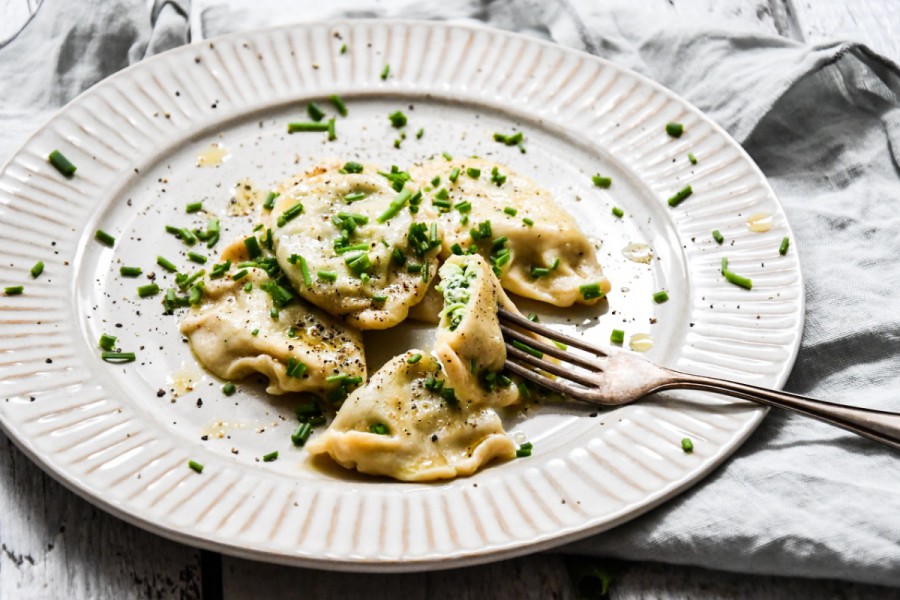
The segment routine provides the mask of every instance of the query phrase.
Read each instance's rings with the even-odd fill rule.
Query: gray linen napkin
[[[472,20],[549,39],[605,57],[648,75],[691,100],[739,140],[767,174],[793,225],[806,281],[807,317],[801,352],[786,389],[830,400],[900,412],[900,313],[895,299],[900,289],[900,111],[900,72],[894,64],[859,45],[844,43],[808,46],[777,38],[722,29],[714,24],[687,23],[639,9],[581,0],[542,2],[535,0],[436,0],[393,2],[343,0],[294,6],[274,0],[156,2],[150,11],[143,0],[84,0],[76,4],[44,0],[38,13],[20,34],[0,48],[0,160],[5,160],[50,113],[83,90],[123,66],[188,41],[246,28],[322,18],[388,16]],[[773,411],[744,447],[699,486],[635,521],[567,547],[567,552],[689,564],[734,571],[835,578],[900,586],[900,455],[842,431],[802,418]]]

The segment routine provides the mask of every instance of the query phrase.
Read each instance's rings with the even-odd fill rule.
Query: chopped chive
[[[337,139],[336,134],[336,119],[332,118],[327,122],[327,126],[328,140],[333,141]]]
[[[187,252],[187,256],[189,260],[198,264],[205,264],[208,260],[206,256],[193,252]]]
[[[258,239],[254,236],[250,236],[244,239],[244,244],[250,258],[253,259],[260,257],[262,255],[262,251],[259,245]]]
[[[421,264],[409,263],[407,266],[407,272],[412,273],[420,273],[422,270],[422,266]]]
[[[610,187],[612,182],[611,177],[605,177],[598,174],[593,176],[592,177],[592,181],[595,186],[600,188],[607,189]]]
[[[669,297],[666,291],[662,290],[655,293],[652,296],[655,303],[660,304],[666,302],[669,298]]]
[[[618,218],[622,218],[624,215],[624,210],[619,207],[613,207],[611,211],[613,215],[617,217]]]
[[[207,229],[208,240],[206,244],[208,248],[213,248],[219,240],[220,227],[220,223],[219,219],[215,217],[210,217]]]
[[[540,322],[539,317],[536,313],[532,312],[527,315],[527,319],[531,321],[536,323]]]
[[[30,273],[33,278],[37,278],[43,273],[44,269],[44,263],[41,261],[39,261],[31,268]]]
[[[194,285],[190,288],[188,298],[188,305],[195,306],[199,305],[203,297],[204,292],[204,288],[202,283]]]
[[[279,455],[279,451],[274,451],[272,452],[267,454],[262,457],[263,462],[272,462],[278,459]]]
[[[507,176],[500,173],[498,167],[493,167],[491,171],[491,182],[496,184],[497,186],[501,186],[506,182]]]
[[[601,289],[598,283],[592,283],[579,286],[579,290],[584,300],[589,300],[603,297],[604,293]]]
[[[303,256],[299,258],[301,273],[304,283],[308,287],[312,287],[312,282],[311,277],[309,271],[307,262]]]
[[[511,207],[505,207],[503,210],[504,213],[510,216],[515,217],[519,211],[515,208],[510,206]]]
[[[196,281],[196,280],[205,275],[205,270],[201,270],[189,276],[185,274],[176,274],[175,281],[177,286],[182,290],[186,289]]]
[[[685,453],[692,453],[694,448],[691,438],[683,438],[681,441],[682,448]]]
[[[291,122],[287,124],[288,133],[309,132],[326,132],[330,129],[328,123],[306,122]]]
[[[442,155],[447,161],[452,161],[453,159],[452,155],[451,155],[447,152],[443,152]]]
[[[339,51],[341,55],[346,54],[348,47],[346,43],[343,43]]]
[[[525,442],[519,446],[519,447],[516,451],[516,457],[519,458],[528,457],[532,456],[533,446],[531,442]]]
[[[372,301],[376,303],[383,303],[387,301],[387,296],[381,295],[373,295],[371,298]]]
[[[95,239],[102,244],[110,247],[114,246],[115,242],[115,238],[107,232],[98,229],[95,233]]]
[[[722,257],[721,262],[721,267],[720,271],[724,276],[724,274],[728,268],[728,261],[727,257]]]
[[[452,183],[456,183],[458,179],[460,173],[460,169],[458,167],[454,167],[451,171],[451,172],[448,178]]]
[[[384,223],[396,215],[401,211],[412,196],[412,191],[404,189],[398,195],[391,203],[388,209],[386,210],[380,215],[376,219],[378,223]]]
[[[436,188],[440,185],[441,180],[440,176],[435,176],[430,182],[433,187]]]
[[[344,164],[342,170],[348,173],[356,174],[363,173],[364,169],[364,165],[357,162],[351,161]]]
[[[782,256],[786,255],[787,251],[788,251],[790,242],[789,237],[784,237],[780,245],[779,250],[779,254]],[[34,274],[34,271],[31,272]]]
[[[719,244],[721,245],[724,241],[724,237],[720,232],[719,230],[713,230],[712,232],[712,236],[715,241]]]
[[[150,297],[156,295],[160,290],[159,286],[155,283],[151,283],[137,288],[138,295],[142,298]]]
[[[458,243],[454,243],[451,247],[451,252],[455,255],[462,255],[465,253],[464,252],[462,248]]]
[[[619,329],[613,329],[610,336],[610,342],[614,344],[621,344],[624,342],[625,332]]]
[[[424,128],[421,128],[415,133],[416,139],[421,139],[424,135],[425,132]]]
[[[307,112],[311,119],[316,122],[320,122],[326,115],[315,103],[309,102],[307,106]]]
[[[560,262],[561,262],[559,257],[556,257],[552,262],[550,266],[551,271],[552,270],[556,270],[559,266]]]
[[[188,203],[186,206],[186,213],[195,213],[201,211],[203,208],[203,201],[198,201],[196,202]]]
[[[383,80],[387,80],[390,74],[390,66],[386,64],[381,72],[380,77]]]
[[[726,280],[731,283],[740,287],[750,290],[752,289],[752,280],[746,277],[741,276],[734,273],[726,269],[723,274]]]
[[[196,236],[189,229],[185,228],[181,228],[178,233],[178,237],[188,246],[192,246],[196,244],[197,240]]]
[[[101,353],[101,359],[107,362],[124,363],[136,361],[136,356],[134,352],[121,352],[105,351]]]
[[[236,391],[236,387],[234,383],[230,382],[226,382],[222,387],[222,393],[227,396],[233,395]]]
[[[693,153],[688,153],[688,158],[690,162],[693,165],[697,165],[698,161],[696,157]]]
[[[480,177],[481,173],[480,169],[472,167],[468,168],[467,167],[466,173],[469,177],[473,179],[477,179]]]
[[[683,125],[679,123],[670,122],[665,125],[665,130],[668,135],[673,138],[680,138],[684,131]]]
[[[388,426],[382,423],[374,423],[369,426],[369,432],[374,434],[381,435],[389,435],[389,430]]]
[[[349,374],[343,373],[338,373],[333,375],[327,376],[325,380],[327,384],[328,383],[332,383],[344,381],[350,377]]]
[[[339,96],[335,94],[330,96],[329,99],[334,106],[338,113],[342,116],[346,117],[348,114],[348,110],[344,102]],[[346,45],[343,47],[346,48]]]
[[[242,279],[247,276],[248,272],[248,270],[246,269],[242,269],[233,275],[232,278],[233,281],[238,281]]]
[[[253,289],[253,283],[251,282],[247,282],[244,286],[243,288],[244,292],[250,293]]]
[[[53,150],[48,157],[48,161],[62,174],[67,177],[72,177],[77,169],[59,150]]]
[[[275,201],[280,194],[274,191],[270,191],[267,196],[263,204],[263,209],[269,211],[273,210],[275,203]]]
[[[424,356],[420,353],[416,353],[408,358],[407,361],[408,364],[415,364],[419,362],[422,358]]]
[[[550,270],[548,268],[540,267],[532,267],[531,272],[531,276],[534,278],[539,278],[548,276],[550,274]]]
[[[117,336],[112,336],[104,333],[100,337],[98,345],[102,350],[109,351],[113,351],[117,340]]]
[[[201,474],[205,466],[193,460],[189,460],[188,463],[189,468],[196,472],[196,473]]]
[[[258,336],[259,332],[259,330],[260,329],[256,328],[251,331],[251,335],[254,336]]]
[[[223,263],[217,264],[212,267],[210,274],[210,279],[217,279],[223,277],[227,271],[231,268],[232,264],[230,260],[227,260]],[[256,264],[251,262],[252,263],[242,263],[240,266],[241,269],[245,266],[256,266]],[[179,276],[176,276],[176,280],[177,280]]]
[[[332,282],[336,281],[338,274],[334,271],[322,270],[318,270],[317,273],[318,278],[327,281]]]
[[[398,110],[393,113],[391,113],[388,117],[393,127],[398,129],[404,127],[407,123],[407,117],[403,112]]]
[[[530,227],[534,225],[534,221],[531,218],[525,217],[522,220],[525,225]]]
[[[544,353],[517,340],[513,340],[512,345],[516,348],[525,352],[537,358],[542,358]]]
[[[277,227],[283,227],[284,225],[303,213],[304,208],[302,203],[298,202],[286,210],[277,218]]]
[[[120,275],[124,277],[137,277],[142,274],[142,270],[140,267],[136,267],[122,266],[120,269]]]
[[[670,207],[675,207],[677,206],[690,196],[692,195],[693,191],[691,185],[687,185],[676,193],[675,195],[668,199],[668,203]]]
[[[461,213],[466,213],[471,211],[472,206],[471,202],[467,201],[462,201],[454,205],[454,208]]]
[[[312,433],[312,425],[308,422],[304,422],[299,424],[297,428],[291,436],[292,443],[296,446],[304,446],[308,440]]]
[[[350,203],[361,200],[367,197],[367,194],[363,192],[353,192],[344,196],[344,202]]]
[[[524,137],[522,132],[516,132],[516,133],[507,135],[499,133],[494,133],[493,136],[494,141],[502,143],[508,146],[512,146],[520,144],[524,141]]]

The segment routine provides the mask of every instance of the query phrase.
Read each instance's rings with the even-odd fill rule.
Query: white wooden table
[[[0,433],[0,598],[264,598],[342,598],[347,597],[425,599],[512,598],[575,598],[564,556],[544,554],[464,569],[404,575],[371,575],[338,573],[281,567],[221,556],[165,540],[107,515],[50,479]],[[900,0],[654,0],[661,10],[698,18],[714,15],[745,29],[750,28],[809,42],[853,38],[900,62]],[[811,598],[900,598],[900,589],[827,581],[740,575],[660,564],[632,563],[618,565],[620,572],[609,593],[612,598],[653,598],[664,597],[766,599]],[[33,10],[40,0],[0,0],[0,32],[21,14]]]

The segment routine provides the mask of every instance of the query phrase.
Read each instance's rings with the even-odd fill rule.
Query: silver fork
[[[662,367],[640,356],[622,349],[610,347],[600,348],[573,337],[561,333],[501,308],[499,314],[507,352],[506,369],[528,380],[577,400],[601,405],[612,406],[629,404],[655,392],[677,389],[692,389],[719,393],[791,411],[826,422],[900,450],[900,414],[841,405],[798,395],[721,379],[689,374]],[[584,351],[588,356],[567,351],[541,341],[521,329]],[[553,356],[567,365],[545,360],[543,355]],[[562,379],[555,379],[537,372],[533,368],[555,375]]]

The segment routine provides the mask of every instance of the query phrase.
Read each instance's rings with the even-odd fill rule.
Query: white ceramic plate
[[[803,294],[796,251],[779,257],[778,244],[790,232],[784,213],[758,168],[731,138],[684,100],[632,72],[585,54],[500,31],[435,23],[350,21],[295,26],[240,34],[181,48],[135,66],[93,87],[53,117],[0,172],[0,286],[24,284],[23,296],[0,298],[0,414],[5,432],[48,472],[85,498],[126,520],[173,539],[255,559],[326,568],[397,571],[457,566],[531,552],[602,531],[644,512],[699,480],[739,446],[764,416],[763,409],[702,394],[670,396],[592,416],[592,408],[551,405],[507,425],[534,442],[534,456],[492,466],[470,478],[426,485],[382,481],[311,466],[304,451],[291,447],[292,403],[266,397],[256,383],[241,384],[237,395],[225,398],[218,381],[198,369],[172,318],[163,316],[159,298],[139,299],[135,291],[150,272],[167,281],[154,259],[161,254],[188,269],[184,246],[164,231],[164,224],[205,224],[206,214],[185,215],[185,203],[202,199],[207,210],[223,217],[223,242],[248,230],[254,218],[228,216],[234,185],[245,178],[262,190],[328,156],[402,165],[440,152],[491,157],[533,177],[552,192],[601,246],[599,255],[614,285],[607,305],[571,311],[522,304],[560,327],[603,342],[615,327],[657,338],[649,357],[679,369],[778,388],[793,364],[802,327]],[[337,122],[338,140],[329,144],[322,134],[285,134],[288,120],[305,120],[305,102],[341,93],[351,113]],[[373,365],[413,343],[427,343],[428,327],[418,326],[366,336]],[[118,336],[123,349],[137,351],[140,360],[120,367],[101,362],[96,341],[104,331]],[[755,283],[751,292],[726,283],[718,273],[721,256]],[[387,114],[401,108],[408,114],[410,134],[398,151]],[[655,252],[650,265],[627,261],[621,251],[628,242],[646,242]],[[75,178],[65,180],[45,159],[58,148],[79,167]],[[525,131],[527,154],[493,142],[492,132]],[[229,155],[219,166],[200,168],[195,162],[211,143],[221,144]],[[773,228],[764,234],[748,231],[747,217],[757,211],[772,214]],[[666,199],[689,182],[696,193],[679,207],[669,208]],[[117,275],[120,264],[141,266],[146,274],[135,281]],[[99,227],[117,236],[114,250],[93,241]],[[590,175],[599,172],[614,178],[609,191],[592,187]],[[683,122],[686,134],[674,140],[663,131],[667,121]],[[38,259],[47,264],[43,276],[32,281],[27,272]],[[650,294],[665,287],[671,300],[656,306]],[[189,458],[206,465],[201,476],[186,467]],[[683,436],[695,441],[692,455],[680,449]],[[720,247],[709,235],[715,227],[727,237]],[[265,464],[260,457],[276,449],[282,456]],[[613,204],[625,208],[625,219],[611,217]]]

